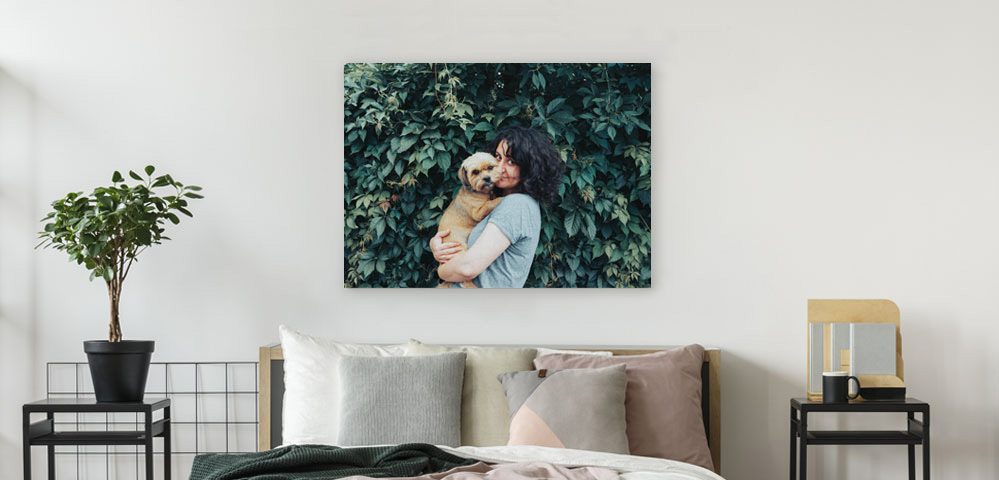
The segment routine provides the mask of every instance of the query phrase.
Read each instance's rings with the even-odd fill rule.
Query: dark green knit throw
[[[430,444],[411,443],[392,446],[344,448],[321,445],[294,445],[263,452],[231,455],[225,454],[212,454],[198,455],[194,461],[190,480],[232,480],[241,479],[264,480],[291,480],[295,479],[330,480],[356,475],[374,477],[406,477],[446,471],[459,466],[472,465],[477,461],[454,456]]]

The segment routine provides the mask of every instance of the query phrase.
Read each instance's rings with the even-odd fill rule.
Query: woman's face
[[[512,157],[508,156],[508,145],[505,139],[498,144],[494,156],[499,162],[502,176],[499,180],[495,182],[495,187],[500,189],[509,191],[516,188],[519,184],[520,180],[520,167]]]

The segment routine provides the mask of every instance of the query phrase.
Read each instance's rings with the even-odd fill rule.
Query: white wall
[[[730,479],[780,479],[787,473],[788,398],[804,393],[807,298],[893,298],[901,307],[907,384],[911,394],[933,404],[933,475],[939,478],[996,478],[999,474],[999,363],[997,213],[999,166],[999,31],[993,27],[999,8],[991,2],[687,2],[627,1],[547,2],[123,1],[0,2],[0,385],[0,478],[16,478],[20,471],[19,404],[44,393],[44,362],[83,360],[80,341],[104,336],[108,309],[104,288],[57,251],[31,251],[38,222],[52,199],[108,181],[110,172],[154,163],[183,182],[203,185],[207,198],[193,206],[195,217],[170,230],[173,241],[144,253],[125,286],[122,314],[125,337],[157,340],[157,361],[253,359],[256,346],[275,340],[279,323],[348,340],[392,342],[414,337],[431,342],[598,344],[703,343],[723,347],[723,472]],[[351,61],[428,61],[636,61],[653,63],[654,289],[642,291],[481,291],[458,296],[436,291],[362,291],[342,289],[342,64]],[[811,478],[904,477],[904,447],[812,447]],[[833,417],[817,424],[860,427],[866,417]],[[898,417],[875,417],[873,424],[898,425]]]

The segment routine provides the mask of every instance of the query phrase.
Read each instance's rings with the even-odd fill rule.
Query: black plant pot
[[[155,341],[140,341],[134,340],[113,342],[103,341],[84,341],[84,350],[87,354],[96,396],[97,402],[142,402],[151,358],[154,349]]]

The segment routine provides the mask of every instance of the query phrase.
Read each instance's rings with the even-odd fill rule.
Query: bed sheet
[[[724,480],[724,478],[707,469],[683,462],[656,458],[561,448],[522,446],[473,447],[469,446],[455,447],[438,446],[443,450],[456,455],[492,463],[509,463],[538,461],[551,463],[556,465],[572,467],[583,466],[606,468],[618,472],[622,480]]]

